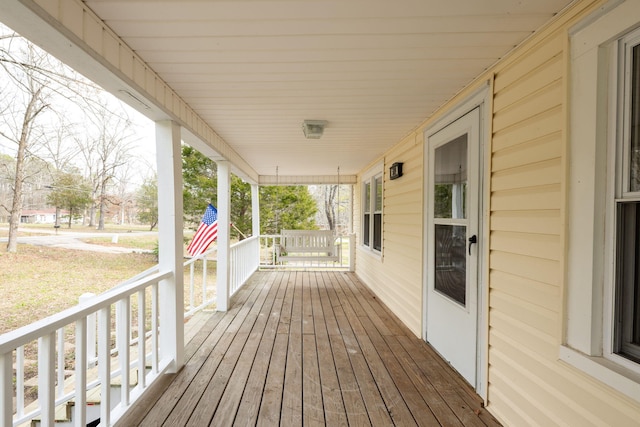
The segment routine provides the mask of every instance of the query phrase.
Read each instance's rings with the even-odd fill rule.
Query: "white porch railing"
[[[158,282],[169,277],[171,273],[160,274],[156,265],[122,283],[104,294],[83,298],[80,304],[62,312],[6,334],[0,337],[0,426],[19,426],[37,417],[43,426],[53,425],[55,408],[74,400],[73,425],[87,425],[87,392],[100,387],[100,425],[111,425],[170,364],[172,360],[163,360],[159,352]],[[202,254],[184,262],[184,271],[189,273],[185,286],[189,293],[184,316],[188,317],[215,302],[215,293],[209,289],[207,281],[210,262],[218,262],[211,255],[217,251],[215,247]],[[236,292],[259,267],[259,237],[252,237],[232,245],[230,253],[230,295]],[[25,349],[28,345],[35,349],[30,351],[37,353],[37,397],[34,403],[25,407],[26,376],[27,372]],[[113,379],[120,385],[119,403],[110,401]],[[75,368],[72,373],[66,368],[71,346],[75,347],[73,358]],[[202,262],[202,279],[198,286],[196,262]],[[12,406],[15,395],[15,412]],[[73,378],[65,380],[70,374]]]
[[[87,392],[99,386],[101,401],[99,417],[102,425],[110,425],[162,374],[173,361],[160,354],[159,341],[163,339],[159,326],[160,317],[158,299],[159,282],[172,276],[172,272],[158,272],[139,280],[103,293],[87,302],[70,308],[47,318],[0,336],[0,426],[18,426],[36,417],[40,417],[42,426],[53,426],[56,407],[74,399],[74,425],[87,425]],[[37,340],[37,399],[35,408],[25,414],[25,347],[34,345]],[[97,334],[97,366],[88,362],[87,352],[89,331],[88,320],[95,313],[98,317]],[[64,381],[67,374],[65,363],[67,353],[65,343],[67,334],[75,338],[71,341],[74,346],[72,361],[75,365],[73,372],[73,381]],[[111,402],[111,387],[114,381],[120,384],[119,403]],[[136,330],[138,337],[150,335],[150,340],[138,339],[134,347],[130,345],[131,330]],[[16,410],[13,416],[13,391],[14,377],[16,388]],[[117,322],[112,322],[112,314],[117,306]],[[130,314],[133,301],[135,305],[134,316]],[[13,375],[14,356],[16,376]]]
[[[252,236],[230,246],[230,282],[229,297],[231,297],[249,278],[258,268],[260,263],[259,257],[260,239],[258,236]]]
[[[199,256],[188,259],[184,264],[184,271],[189,271],[189,278],[188,283],[185,283],[185,289],[188,285],[189,293],[189,298],[184,300],[189,302],[189,306],[185,310],[185,318],[192,315],[208,306],[212,305],[216,301],[214,293],[209,291],[208,286],[208,272],[210,268],[209,263],[218,261],[215,257],[209,257],[217,251],[217,247],[213,247]],[[197,295],[196,288],[196,278],[197,274],[195,269],[197,260],[202,262],[200,291],[200,295]]]

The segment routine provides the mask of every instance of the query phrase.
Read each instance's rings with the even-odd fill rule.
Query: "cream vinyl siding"
[[[422,163],[423,153],[422,134],[413,134],[386,154],[384,164],[383,201],[383,226],[382,257],[377,257],[359,249],[356,264],[356,273],[378,296],[418,337],[421,333],[422,299],[422,231],[423,205],[422,201],[423,175]],[[389,180],[389,167],[395,162],[403,162],[403,176],[393,181]],[[361,187],[358,185],[355,210],[354,230],[360,230],[360,220]]]
[[[540,426],[640,426],[640,404],[612,389],[581,371],[558,360],[563,331],[566,235],[565,222],[568,143],[567,133],[568,113],[569,29],[606,2],[585,0],[578,2],[471,85],[424,123],[418,131],[384,155],[385,165],[383,233],[383,255],[381,260],[358,251],[357,273],[390,308],[419,336],[422,304],[422,266],[424,254],[421,238],[423,211],[423,141],[421,132],[461,103],[483,83],[493,78],[491,137],[487,147],[490,152],[489,212],[488,321],[488,409],[507,426],[535,425]],[[405,161],[405,176],[393,182],[388,180],[388,167],[395,161]],[[360,221],[359,199],[356,205],[356,224]]]
[[[494,70],[493,129],[491,148],[489,289],[489,352],[488,390],[489,408],[505,425],[568,425],[573,426],[608,425],[631,426],[640,423],[640,406],[593,379],[559,361],[558,353],[562,335],[565,235],[564,225],[567,127],[568,29],[586,14],[580,10],[592,2],[582,2],[574,7],[567,15],[519,49]]]
[[[566,74],[565,30],[558,30],[539,40],[532,41],[506,64],[495,71],[493,110],[493,131],[491,149],[491,188],[489,328],[489,397],[491,410],[508,425],[555,425],[565,423],[588,425],[597,420],[599,414],[572,400],[575,393],[562,377],[563,367],[556,362],[560,340],[562,268],[563,146],[566,142],[565,94]]]

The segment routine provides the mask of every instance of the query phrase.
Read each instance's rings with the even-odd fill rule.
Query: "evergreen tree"
[[[266,186],[259,189],[260,202],[261,232],[265,234],[274,234],[279,233],[281,229],[317,229],[314,217],[317,211],[317,207],[306,186]],[[185,224],[190,224],[193,229],[197,228],[208,203],[216,205],[217,195],[217,168],[215,162],[191,147],[184,145],[182,149],[183,183],[183,206]],[[231,236],[242,239],[252,233],[252,216],[251,185],[243,181],[238,177],[232,174],[230,183],[231,199],[231,210],[230,214],[232,225]],[[241,234],[235,228],[240,229]]]
[[[183,199],[184,223],[197,227],[209,202],[216,205],[217,193],[217,168],[215,162],[203,155],[193,148],[187,145],[182,145],[182,152]]]
[[[138,219],[143,223],[150,225],[150,231],[156,227],[158,223],[158,195],[157,178],[153,177],[152,179],[147,179],[138,190],[136,197],[136,201],[138,208]]]
[[[263,234],[279,234],[282,229],[317,229],[315,221],[315,215],[317,211],[317,204],[310,194],[307,186],[265,186],[260,188],[260,207],[261,229]]]
[[[71,228],[73,216],[89,205],[92,201],[90,184],[84,180],[79,175],[70,173],[60,173],[56,178],[51,192],[47,198],[49,203],[59,209],[67,209],[69,212],[69,217],[68,228]]]

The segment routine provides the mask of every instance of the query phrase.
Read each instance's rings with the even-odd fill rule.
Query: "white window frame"
[[[567,187],[568,235],[566,303],[564,317],[564,335],[559,358],[640,402],[640,364],[614,353],[613,336],[615,277],[615,196],[621,186],[622,172],[615,166],[620,163],[620,145],[618,131],[622,129],[623,121],[621,112],[623,104],[619,91],[619,81],[623,75],[620,69],[620,44],[625,36],[640,26],[640,7],[638,3],[614,1],[601,8],[571,31],[569,131],[569,177]]]
[[[361,227],[362,237],[360,246],[364,250],[369,252],[374,255],[381,256],[383,243],[384,213],[384,171],[383,164],[380,163],[370,169],[362,176],[361,195]],[[370,218],[369,223],[369,241],[366,245],[364,240],[365,230],[365,218],[367,195],[367,184],[370,184],[369,211]],[[380,232],[380,249],[375,249],[374,244],[375,236],[374,231],[375,215],[379,213],[381,217]],[[382,197],[380,210],[376,210],[376,178],[380,178],[382,188],[381,197]]]
[[[615,188],[613,194],[614,200],[610,201],[613,205],[613,214],[616,221],[620,219],[617,208],[629,203],[640,201],[640,190],[632,191],[630,187],[631,178],[630,159],[628,154],[631,150],[631,138],[629,134],[631,117],[631,73],[632,69],[631,58],[633,48],[640,46],[640,27],[621,39],[619,43],[617,63],[620,68],[619,74],[618,109],[618,129],[616,145],[616,155],[617,163],[615,168],[616,174]],[[614,233],[611,237],[611,251],[614,255],[614,260],[621,261],[622,254],[616,254],[620,244],[615,236],[619,231],[620,224],[614,223]],[[623,343],[617,344],[615,334],[606,344],[611,344],[611,352],[618,350],[618,346],[625,347]],[[634,345],[627,348],[628,354],[632,354],[635,358],[639,357],[640,349]],[[616,292],[622,292],[614,288],[611,292],[614,305],[620,311],[620,303],[615,299]],[[614,312],[611,319],[605,319],[615,322],[621,315]],[[615,323],[611,323],[605,330],[610,330],[615,333]],[[616,272],[615,280],[620,281],[620,272]],[[630,285],[618,283],[615,288]],[[625,315],[627,321],[632,320],[631,316]],[[605,344],[605,351],[609,350]],[[634,362],[635,365],[640,365],[640,363]]]

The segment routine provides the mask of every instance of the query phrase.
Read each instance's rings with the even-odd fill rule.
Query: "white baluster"
[[[87,318],[82,318],[76,321],[75,328],[76,341],[75,354],[75,395],[74,422],[79,426],[86,426],[87,422],[86,423],[87,371],[88,367],[87,354]],[[95,320],[95,315],[93,315]],[[95,337],[95,328],[94,335]]]
[[[155,375],[159,372],[158,347],[158,285],[156,282],[152,287],[152,317],[151,321],[152,339],[152,371]]]
[[[17,417],[20,418],[24,415],[24,400],[25,396],[24,391],[24,369],[25,361],[24,350],[24,346],[20,346],[16,351],[16,395]]]
[[[138,386],[141,391],[146,387],[146,328],[145,324],[146,304],[146,299],[145,290],[138,291]]]
[[[53,427],[55,420],[55,332],[43,336],[38,339],[38,399],[41,410],[41,427]]]
[[[91,367],[90,364],[94,363],[97,356],[96,351],[97,338],[96,335],[96,313],[93,313],[87,316],[87,337],[86,341],[87,351],[87,368]],[[81,304],[91,300],[96,296],[92,293],[83,293],[79,298],[79,303]]]
[[[203,257],[203,271],[202,292],[202,303],[203,303],[207,300],[206,296],[207,278],[207,270],[208,264],[207,257]]]
[[[195,307],[194,302],[194,292],[195,270],[195,261],[193,261],[190,265],[190,295],[189,297],[190,305],[189,309],[191,310]]]
[[[110,426],[110,404],[111,400],[110,395],[111,354],[110,350],[111,342],[111,307],[107,306],[99,311],[98,340],[98,355],[99,375],[101,383],[101,406],[100,411],[101,425],[106,426]]]
[[[120,364],[121,378],[121,399],[120,403],[122,408],[126,408],[130,403],[129,377],[130,355],[129,347],[130,327],[130,298],[127,297],[117,302],[117,307],[119,307],[116,333],[119,338],[117,342],[118,354]]]
[[[12,376],[13,372],[12,362],[13,356],[12,352],[0,354],[0,425],[8,426],[12,426],[13,402],[13,395],[12,388],[13,380]]]
[[[65,368],[65,352],[64,348],[65,342],[65,335],[64,326],[58,330],[57,335],[57,376],[57,398],[60,398],[64,396],[64,390]]]

